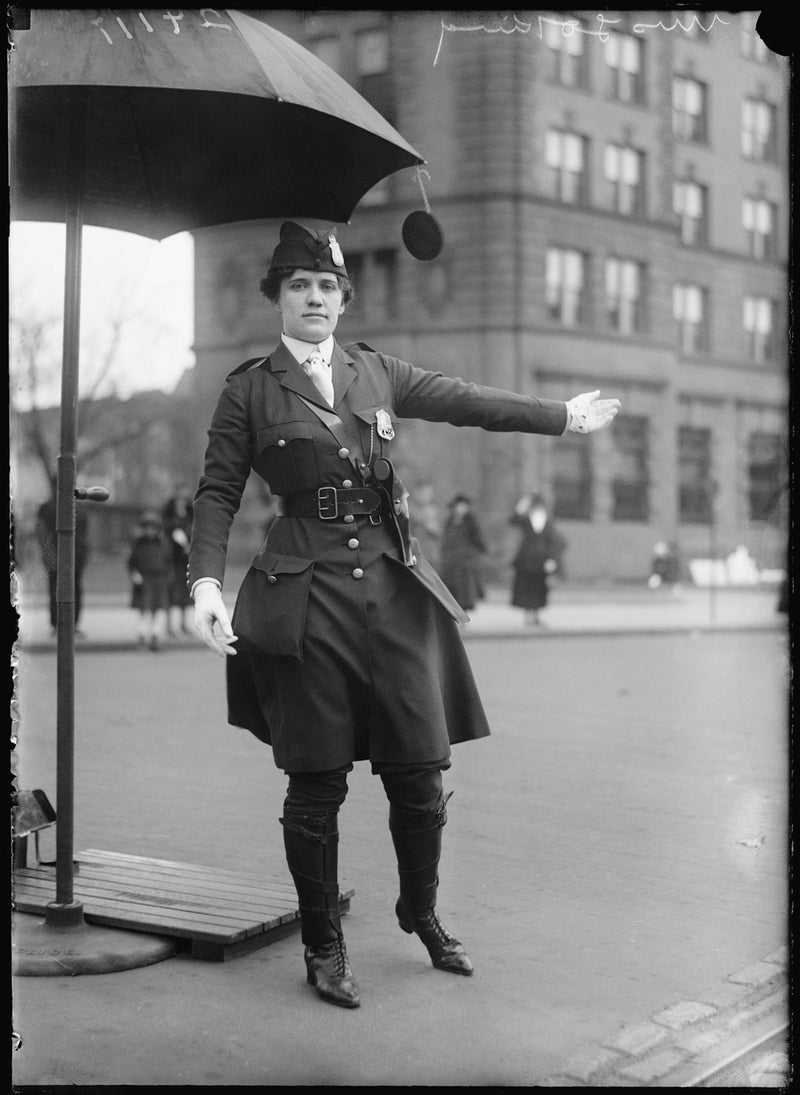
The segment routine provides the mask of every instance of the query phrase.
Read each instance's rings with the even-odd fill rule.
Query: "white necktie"
[[[304,370],[321,394],[332,408],[334,400],[334,395],[332,379],[332,373],[330,365],[326,365],[318,347],[316,347],[302,365]]]

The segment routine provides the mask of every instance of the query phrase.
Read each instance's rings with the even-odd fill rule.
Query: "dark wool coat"
[[[276,764],[287,771],[325,771],[362,758],[377,763],[415,763],[448,759],[451,743],[486,736],[489,729],[457,626],[465,615],[412,539],[413,560],[407,565],[390,517],[374,524],[369,516],[329,519],[278,516],[239,590],[232,623],[239,653],[226,659],[229,721],[272,745]],[[282,343],[268,359],[243,366],[229,377],[211,421],[204,471],[195,499],[188,582],[204,577],[223,579],[229,530],[251,469],[265,480],[272,494],[283,496],[324,486],[362,485],[349,453],[299,396],[323,408],[330,409],[287,348]],[[364,348],[336,346],[331,360],[336,412],[368,460],[391,456],[391,442],[378,434],[377,412],[386,411],[396,432],[403,428],[398,419],[415,418],[500,431],[562,434],[566,425],[565,403],[522,396],[425,371],[393,357]]]
[[[445,583],[463,609],[470,610],[484,596],[480,572],[481,556],[487,550],[477,522],[471,513],[466,513],[459,522],[451,518],[445,524],[442,544],[441,563],[441,575]]]
[[[548,601],[549,590],[548,575],[544,564],[552,559],[560,569],[562,552],[565,546],[563,539],[548,520],[540,532],[534,530],[527,515],[514,515],[509,522],[520,530],[521,541],[512,564],[514,571],[511,604],[517,607],[533,610],[545,607]]]

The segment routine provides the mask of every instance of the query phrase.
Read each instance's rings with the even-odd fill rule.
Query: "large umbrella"
[[[299,44],[249,15],[229,10],[32,10],[29,28],[14,31],[9,70],[11,109],[11,219],[67,221],[60,443],[57,494],[57,772],[56,895],[47,912],[47,922],[58,927],[82,923],[83,913],[73,889],[75,475],[82,224],[86,223],[162,238],[178,231],[245,220],[292,216],[345,222],[364,193],[390,173],[425,162],[413,148],[343,80]]]

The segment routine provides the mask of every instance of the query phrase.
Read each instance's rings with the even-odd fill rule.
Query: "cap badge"
[[[395,431],[393,427],[391,418],[388,412],[382,408],[377,410],[376,414],[377,432],[383,439],[392,440],[395,436]]]
[[[331,233],[328,237],[332,261],[337,266],[344,266],[344,258],[336,237]]]

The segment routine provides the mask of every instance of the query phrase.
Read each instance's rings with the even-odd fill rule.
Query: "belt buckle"
[[[336,488],[331,486],[324,486],[319,488],[317,492],[318,504],[318,512],[320,519],[327,520],[331,520],[337,518],[339,514]]]

